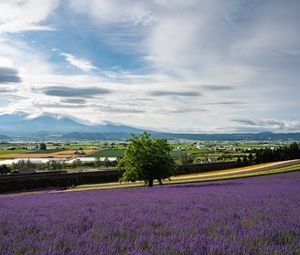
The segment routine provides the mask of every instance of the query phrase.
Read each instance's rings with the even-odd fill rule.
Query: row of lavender
[[[4,195],[0,196],[0,254],[161,254],[300,254],[300,172],[296,172],[277,175],[219,182],[147,188],[134,188],[110,190],[20,196]]]

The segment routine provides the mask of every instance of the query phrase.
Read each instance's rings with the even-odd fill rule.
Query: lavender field
[[[295,172],[270,176],[206,183],[189,184],[148,188],[135,188],[34,195],[20,196],[4,195],[0,196],[0,254],[135,254],[300,254],[300,172]]]

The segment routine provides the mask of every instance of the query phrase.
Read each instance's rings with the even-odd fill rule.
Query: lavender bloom
[[[20,196],[0,195],[0,254],[49,254],[53,255],[70,254],[74,255],[85,254],[300,254],[300,172],[295,172],[270,176],[205,183],[187,184],[148,188],[133,188],[63,193]]]

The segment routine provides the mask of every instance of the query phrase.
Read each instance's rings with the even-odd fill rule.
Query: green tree
[[[82,163],[80,159],[76,159],[76,161],[75,159],[71,165],[72,168],[76,168],[83,165],[82,164]]]
[[[45,143],[41,143],[40,146],[40,150],[46,150],[47,148],[46,144]]]
[[[290,145],[289,150],[289,154],[291,159],[295,159],[299,158],[300,154],[300,149],[297,143],[295,142],[291,144]]]
[[[190,164],[194,162],[194,160],[193,156],[192,156],[189,154],[185,152],[182,152],[179,157],[180,162],[183,164]]]
[[[95,165],[95,167],[99,167],[103,165],[103,163],[101,161],[99,156],[97,156],[94,163]]]
[[[63,169],[63,164],[61,162],[54,160],[50,160],[52,161],[47,162],[47,166],[49,170],[59,170]]]
[[[8,174],[10,172],[10,168],[6,165],[0,165],[0,175],[3,174]]]
[[[145,132],[140,135],[133,135],[129,140],[130,143],[126,150],[123,158],[119,162],[117,167],[126,169],[120,181],[131,181],[144,180],[149,186],[153,186],[153,180],[156,179],[161,183],[161,180],[169,177],[175,173],[176,168],[175,163],[173,159],[170,154],[172,149],[165,139],[160,139],[152,138],[150,134]]]
[[[242,162],[243,166],[247,166],[249,163],[246,155],[244,155],[243,158]]]
[[[248,156],[249,164],[252,165],[254,161],[254,156],[250,151],[250,154]]]
[[[241,166],[242,165],[242,161],[240,157],[238,157],[236,162],[237,166]]]

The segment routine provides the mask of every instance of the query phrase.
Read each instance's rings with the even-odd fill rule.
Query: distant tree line
[[[66,169],[74,169],[84,167],[96,167],[94,168],[103,167],[114,167],[117,165],[117,161],[111,161],[107,158],[106,158],[102,161],[98,158],[93,162],[83,162],[79,159],[74,160],[72,164],[67,164],[64,162],[59,161],[51,160],[46,163],[34,163],[29,160],[21,160],[16,163],[14,163],[10,166],[4,165],[0,165],[0,174],[6,174],[23,169],[29,169],[43,171],[61,170]]]
[[[262,163],[274,161],[290,160],[295,159],[299,159],[300,157],[300,144],[294,143],[290,144],[289,146],[285,146],[274,149],[263,149],[256,151],[256,163]]]
[[[289,160],[296,159],[300,159],[300,145],[295,142],[287,146],[281,146],[275,149],[267,148],[253,150],[253,154],[252,152],[248,154],[248,156],[244,155],[242,158],[238,157],[237,161],[237,165],[241,166],[245,166],[254,164],[258,164],[270,162]]]

